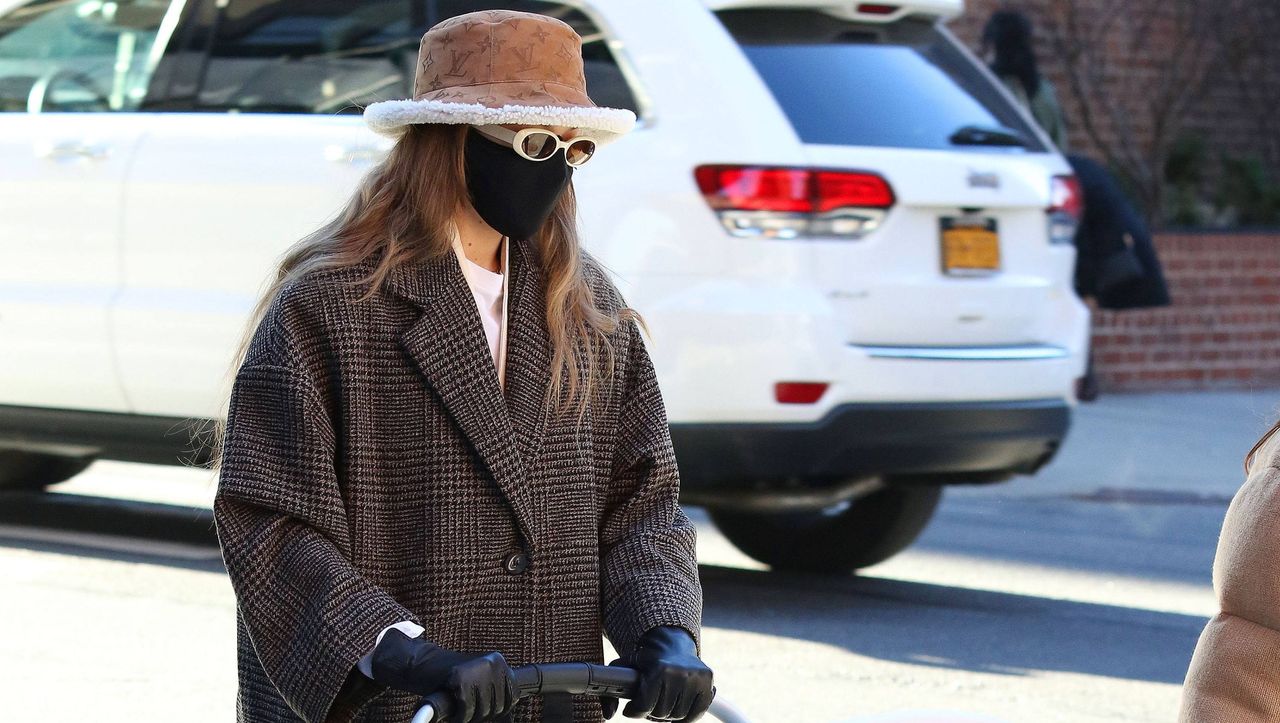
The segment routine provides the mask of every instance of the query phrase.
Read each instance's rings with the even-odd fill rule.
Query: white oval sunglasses
[[[584,165],[594,155],[597,145],[595,140],[587,136],[577,136],[567,141],[548,130],[534,127],[513,131],[500,125],[476,125],[471,126],[482,134],[497,142],[511,146],[516,153],[527,160],[536,161],[545,161],[554,156],[561,147],[566,149],[565,155],[567,164],[575,168]]]

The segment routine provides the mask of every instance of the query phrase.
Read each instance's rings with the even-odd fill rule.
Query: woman
[[[1074,240],[1076,251],[1074,289],[1080,297],[1092,297],[1098,309],[1118,310],[1169,305],[1171,300],[1152,237],[1141,216],[1127,199],[1111,173],[1099,162],[1079,154],[1066,154],[1067,159],[1078,182],[1082,194],[1083,210]],[[1094,351],[1091,345],[1085,374],[1081,381],[1077,396],[1082,401],[1095,401],[1100,393],[1094,362]]]
[[[634,316],[597,262],[577,244],[572,168],[635,124],[631,111],[596,107],[585,92],[580,38],[565,22],[526,12],[487,11],[450,18],[427,31],[420,44],[414,98],[373,103],[364,112],[372,129],[399,139],[384,162],[370,173],[341,216],[292,248],[248,328],[228,406],[213,515],[238,604],[238,721],[408,721],[424,694],[443,689],[456,696],[461,720],[600,721],[617,703],[587,696],[547,696],[513,703],[513,664],[578,660],[602,662],[602,631],[641,678],[640,690],[623,711],[629,717],[692,721],[710,706],[712,672],[699,660],[702,595],[695,560],[695,528],[677,505],[679,481],[662,398]]]
[[[1141,215],[1131,204],[1110,172],[1101,163],[1082,155],[1068,154],[1067,159],[1082,191],[1083,211],[1075,240],[1077,255],[1074,282],[1075,291],[1082,297],[1093,296],[1099,308],[1114,310],[1168,306],[1171,301],[1162,267],[1159,261],[1151,234]]]
[[[1067,136],[1065,123],[1054,85],[1039,73],[1033,46],[1033,35],[1030,20],[1019,11],[1003,10],[993,13],[984,28],[982,39],[982,54],[988,58],[991,70],[1006,86],[1020,104],[1027,109],[1061,152],[1067,153]]]
[[[1184,685],[1179,720],[1183,723],[1260,723],[1280,720],[1280,571],[1276,568],[1280,555],[1280,434],[1279,422],[1253,446],[1245,460],[1246,481],[1230,503],[1222,528],[1213,569],[1214,585],[1221,611],[1207,624],[1196,647]]]

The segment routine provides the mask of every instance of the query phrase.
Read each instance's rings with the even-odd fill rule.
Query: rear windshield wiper
[[[957,145],[992,146],[1003,146],[1026,147],[1028,144],[1026,140],[1018,131],[1008,128],[997,126],[988,126],[966,125],[957,130],[948,138],[951,143]]]

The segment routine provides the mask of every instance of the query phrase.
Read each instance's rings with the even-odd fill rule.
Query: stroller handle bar
[[[608,666],[582,662],[523,665],[511,668],[516,681],[518,699],[546,693],[592,694],[620,698],[633,698],[638,686],[639,674],[635,669],[621,666]],[[412,719],[412,723],[443,723],[453,714],[454,702],[451,694],[441,691],[425,697],[421,706]],[[724,723],[748,723],[745,717],[728,703],[717,698],[712,701],[710,715]]]

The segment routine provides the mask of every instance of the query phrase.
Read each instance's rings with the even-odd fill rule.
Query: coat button
[[[513,575],[519,575],[525,572],[528,568],[531,562],[530,557],[526,552],[521,550],[510,553],[503,561],[503,567],[506,572]]]

